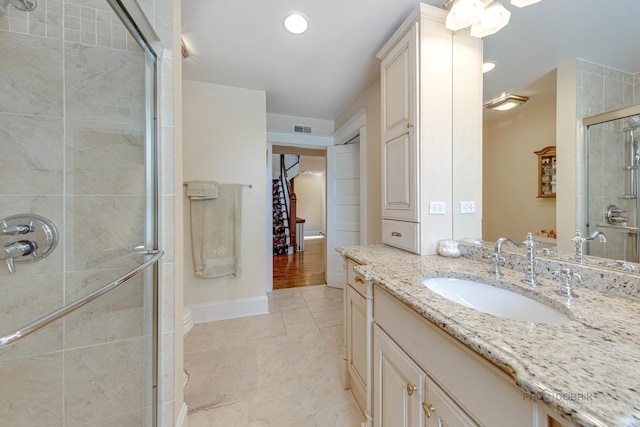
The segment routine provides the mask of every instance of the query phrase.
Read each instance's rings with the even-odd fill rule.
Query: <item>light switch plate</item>
[[[446,213],[446,202],[434,201],[430,201],[429,204],[429,213],[432,215],[445,215]]]
[[[460,214],[468,214],[475,213],[475,202],[473,201],[460,201]]]

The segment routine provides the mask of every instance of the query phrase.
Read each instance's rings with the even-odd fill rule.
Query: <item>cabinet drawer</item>
[[[347,284],[357,291],[363,298],[366,294],[366,287],[363,281],[357,277],[356,273],[354,272],[353,267],[361,265],[360,264],[350,259],[347,259]]]
[[[393,220],[384,220],[383,218],[382,223],[383,243],[415,253],[419,253],[419,246],[420,224]]]

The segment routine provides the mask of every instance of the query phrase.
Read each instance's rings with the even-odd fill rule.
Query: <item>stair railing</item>
[[[297,200],[293,187],[293,183],[288,178],[287,172],[291,167],[287,168],[284,153],[280,157],[280,177],[285,193],[285,209],[287,210],[289,234],[290,238],[290,243],[293,247],[293,251],[296,252],[297,248],[296,231],[296,222]],[[289,203],[286,201],[289,200]]]

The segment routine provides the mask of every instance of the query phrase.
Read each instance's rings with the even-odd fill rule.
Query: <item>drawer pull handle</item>
[[[435,412],[435,408],[430,404],[425,403],[427,402],[422,402],[422,406],[423,410],[428,418],[431,418],[431,412]]]
[[[411,396],[412,396],[415,391],[417,391],[417,387],[414,385],[409,383],[406,387],[408,395]]]
[[[359,283],[363,283],[365,282],[361,277],[357,276],[356,276],[354,280],[355,280],[355,282]]]
[[[391,234],[391,236],[396,237],[402,237],[402,234],[400,232],[394,231]]]

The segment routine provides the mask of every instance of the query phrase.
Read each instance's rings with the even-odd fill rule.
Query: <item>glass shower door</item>
[[[597,230],[604,232],[607,238],[607,243],[590,243],[587,254],[591,255],[636,263],[640,261],[640,219],[638,215],[640,199],[640,183],[639,179],[640,151],[640,107],[636,106],[603,114],[593,118],[586,128],[587,180],[586,207],[587,232],[591,234]]]
[[[59,232],[59,243],[47,256],[34,262],[31,258],[16,257],[14,274],[0,264],[0,337],[107,285],[149,260],[148,250],[156,248],[157,234],[156,159],[154,127],[156,57],[152,51],[144,45],[106,0],[40,0],[36,10],[23,12],[8,4],[0,21],[0,219],[20,214],[32,214],[50,219]],[[61,319],[0,350],[0,426],[155,426],[157,335],[157,268],[152,266],[139,275]],[[2,248],[31,238],[29,233],[17,235],[5,232],[0,234]]]

